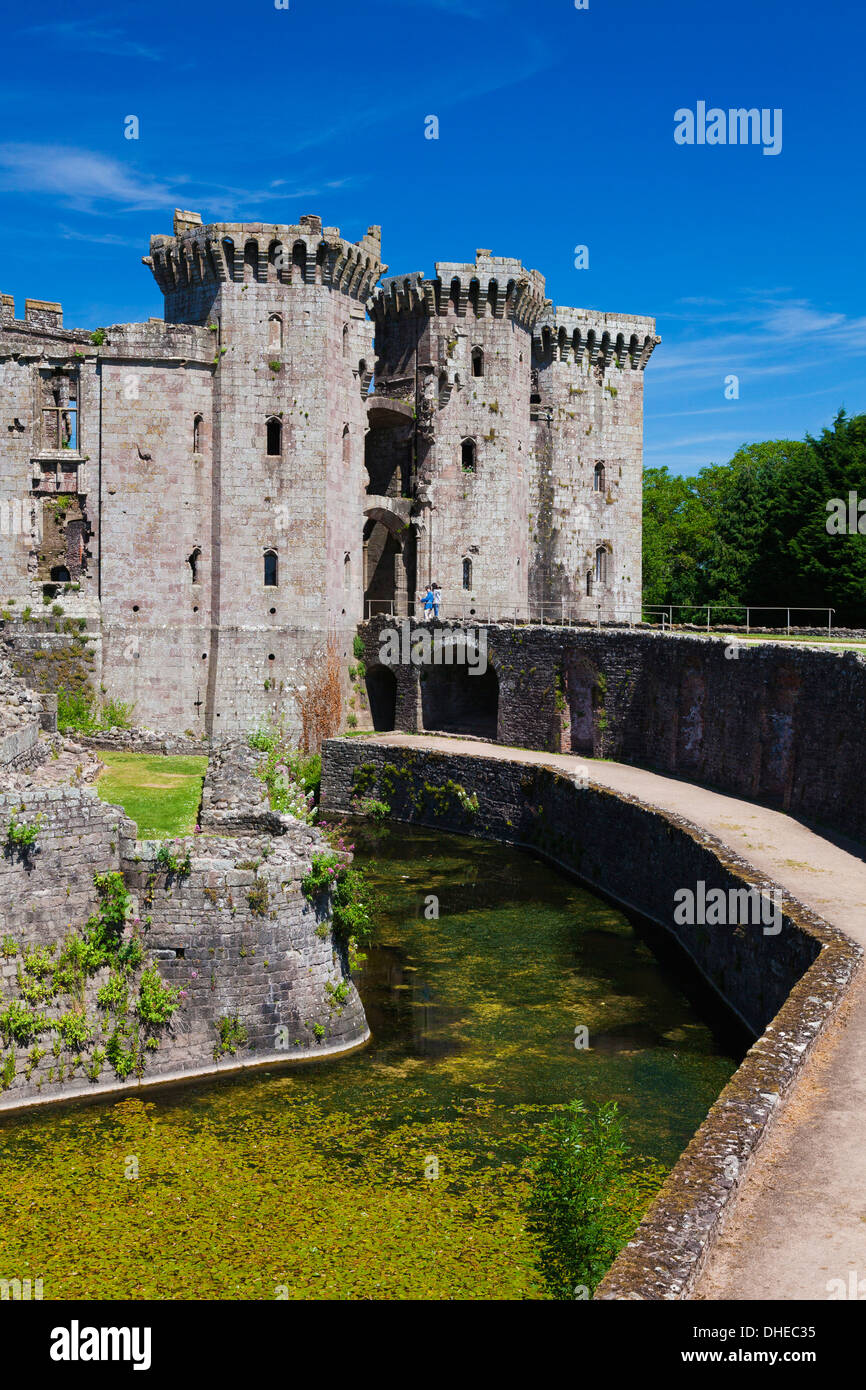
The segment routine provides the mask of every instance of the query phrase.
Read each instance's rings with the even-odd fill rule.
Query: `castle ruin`
[[[203,225],[196,213],[175,211],[173,236],[152,236],[147,264],[164,296],[164,318],[88,331],[63,329],[61,305],[28,299],[23,320],[6,294],[0,304],[0,600],[7,615],[60,598],[65,612],[86,619],[98,650],[92,673],[107,695],[134,705],[136,723],[218,739],[246,730],[281,710],[296,720],[295,691],[331,633],[347,660],[358,623],[379,613],[413,616],[418,591],[434,580],[444,588],[443,615],[469,621],[526,618],[632,621],[640,618],[643,371],[657,341],[653,319],[553,307],[539,272],[479,249],[474,264],[438,263],[433,279],[417,273],[385,280],[377,225],[354,244],[313,215],[290,227],[259,223]]]

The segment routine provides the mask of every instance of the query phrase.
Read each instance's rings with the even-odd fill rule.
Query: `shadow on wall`
[[[495,740],[498,735],[499,683],[494,669],[489,664],[484,674],[474,675],[465,667],[424,666],[420,672],[423,729],[440,732],[466,734]]]
[[[596,756],[596,736],[600,703],[600,678],[596,666],[585,658],[570,656],[564,664],[565,702],[566,717],[563,723],[561,751]]]

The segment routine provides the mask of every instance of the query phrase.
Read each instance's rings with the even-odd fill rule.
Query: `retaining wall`
[[[859,654],[794,648],[770,643],[747,644],[733,639],[606,629],[596,630],[496,625],[480,629],[486,636],[488,661],[498,684],[497,742],[547,751],[574,751],[656,769],[783,809],[866,841],[866,746],[861,736],[866,718],[866,660]],[[402,663],[392,668],[396,697],[393,727],[412,732],[424,729],[422,687],[426,679],[441,679],[442,671]],[[382,634],[394,621],[378,617],[362,626],[367,683],[382,678]],[[473,698],[483,701],[481,677],[462,677],[462,697],[469,717]],[[411,623],[409,631],[447,632],[452,625]]]

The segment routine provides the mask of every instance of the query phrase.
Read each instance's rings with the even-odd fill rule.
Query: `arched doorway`
[[[364,618],[385,614],[403,617],[410,615],[415,589],[415,534],[408,522],[408,504],[405,518],[387,505],[377,505],[367,509],[363,537],[364,571]],[[376,499],[377,503],[384,503],[385,499]]]
[[[499,682],[494,668],[489,665],[483,674],[472,674],[467,666],[431,666],[423,666],[420,673],[423,728],[428,730],[473,735],[480,738],[497,739],[498,733]]]

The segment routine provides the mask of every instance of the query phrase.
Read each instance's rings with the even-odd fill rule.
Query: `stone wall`
[[[98,905],[94,874],[121,874],[132,899],[125,940],[140,935],[145,957],[129,978],[131,1001],[150,962],[155,963],[164,983],[185,992],[168,1026],[155,1032],[159,1047],[144,1050],[144,1075],[117,1076],[104,1054],[117,1019],[97,1004],[98,990],[110,980],[107,965],[86,981],[81,1000],[91,1035],[83,1045],[65,1046],[58,1032],[60,1018],[79,1004],[62,993],[34,1005],[43,1017],[38,1036],[17,1047],[8,1033],[0,1037],[0,1109],[205,1074],[235,1067],[280,1062],[343,1051],[365,1041],[368,1031],[361,1002],[350,979],[344,948],[332,936],[327,896],[311,905],[299,885],[323,839],[311,826],[283,824],[281,835],[194,837],[169,844],[177,869],[160,862],[158,843],[135,841],[136,827],[119,808],[102,803],[92,789],[39,788],[0,797],[0,837],[4,842],[0,866],[2,1014],[14,1000],[22,1001],[20,972],[48,947],[48,978],[69,933],[79,932]],[[39,827],[35,846],[11,846],[6,831],[13,816],[19,823]],[[234,1052],[219,1049],[221,1020],[236,1020],[247,1036]],[[143,1044],[149,1032],[140,1026],[136,1035]]]
[[[55,694],[62,689],[74,694],[84,693],[91,698],[98,698],[103,675],[102,654],[102,635],[98,620],[71,617],[68,613],[58,616],[47,614],[40,603],[31,619],[13,618],[0,623],[0,649],[7,657],[15,674],[34,690],[46,694]]]
[[[553,769],[484,758],[375,745],[366,739],[327,742],[323,757],[322,802],[326,812],[349,811],[356,795],[372,796],[390,805],[392,818],[513,844],[536,852],[660,927],[688,954],[709,983],[752,1032],[757,1041],[701,1126],[632,1240],[615,1263],[595,1296],[604,1299],[667,1299],[688,1297],[771,1121],[814,1044],[844,998],[863,957],[860,948],[780,890],[780,929],[768,932],[748,914],[727,927],[681,926],[674,921],[674,892],[679,887],[774,892],[775,886],[733,855],[727,847],[683,819],[599,787],[580,785]],[[611,846],[629,845],[628,856],[611,853]]]
[[[47,708],[37,694],[17,678],[10,663],[0,649],[0,768],[7,774],[32,768],[43,762],[48,752],[40,741],[40,730],[56,728],[56,710]]]
[[[488,659],[498,687],[497,741],[504,744],[610,758],[663,771],[814,819],[856,839],[866,839],[866,805],[862,794],[866,765],[860,732],[866,719],[866,662],[861,655],[694,636],[676,636],[626,630],[497,625],[485,629]],[[380,681],[391,689],[391,720],[375,725],[417,731],[425,727],[421,687],[426,679],[449,679],[461,686],[464,723],[470,722],[474,706],[486,712],[485,682],[456,668],[423,669],[406,662],[385,670],[380,658],[386,621],[378,618],[362,628],[368,692]]]

